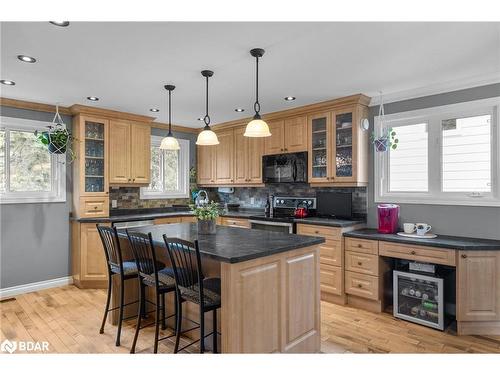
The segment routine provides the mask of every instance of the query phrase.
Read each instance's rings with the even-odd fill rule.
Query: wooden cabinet
[[[146,185],[150,183],[151,133],[150,125],[146,124],[141,124],[115,120],[110,121],[110,139],[109,143],[110,155],[109,160],[110,184],[119,185]]]
[[[80,203],[79,210],[81,217],[105,217],[109,215],[109,197],[105,196],[106,197],[94,196],[81,196],[80,199]]]
[[[107,284],[107,271],[106,260],[101,240],[95,223],[88,223],[72,222],[72,266],[73,280],[76,286],[83,288],[104,288]]]
[[[234,182],[234,154],[233,156],[234,149],[233,130],[227,130],[229,131],[218,132],[217,135],[219,141],[218,145],[214,146],[215,154],[215,182],[218,184],[230,184]]]
[[[458,251],[457,278],[457,321],[462,322],[496,322],[497,326],[496,333],[500,335],[500,251]],[[488,334],[495,334],[491,330]],[[480,323],[475,326],[480,328]]]
[[[269,128],[272,135],[269,137],[265,138],[265,154],[274,154],[307,151],[308,140],[307,119],[305,116],[299,116],[282,120],[268,121]]]
[[[405,259],[444,265],[455,266],[456,262],[456,250],[445,249],[441,248],[402,244],[389,242],[379,241],[379,254],[383,256]]]
[[[359,125],[361,118],[367,117],[368,110],[366,106],[358,105],[337,108],[333,111],[314,114],[308,117],[309,149],[309,181],[313,184],[318,184],[336,186],[365,186],[368,182],[368,144],[368,137],[367,132],[362,130]]]
[[[379,277],[370,276],[356,272],[346,271],[345,274],[345,289],[347,294],[353,295],[371,300],[375,300],[376,301],[380,299]]]
[[[260,138],[244,137],[245,127],[234,128],[234,182],[237,184],[245,184],[250,183],[254,184],[262,183],[262,156],[264,152],[264,139]]]
[[[250,224],[248,220],[249,219],[237,218],[225,217],[221,217],[220,224],[221,225],[232,227],[243,228],[250,228]]]
[[[211,185],[215,184],[215,146],[197,146],[197,181],[199,185]]]
[[[165,217],[163,218],[158,218],[154,219],[154,225],[169,224],[176,223],[180,223],[182,222],[181,217]]]

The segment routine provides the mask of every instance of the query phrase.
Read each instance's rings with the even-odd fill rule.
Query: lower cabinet
[[[106,260],[101,240],[95,223],[81,223],[76,221],[72,223],[72,267],[73,281],[76,286],[80,288],[105,288],[107,285],[107,271]],[[110,224],[101,224],[105,226]]]
[[[337,266],[333,266],[326,264],[320,264],[320,286],[321,292],[327,293],[340,296],[343,294],[343,275],[342,268]]]
[[[477,334],[500,335],[500,251],[459,251],[457,263],[457,328],[458,334]]]
[[[220,220],[219,225],[234,227],[241,228],[250,228],[250,224],[248,220],[248,219],[237,218],[225,217],[220,217]]]

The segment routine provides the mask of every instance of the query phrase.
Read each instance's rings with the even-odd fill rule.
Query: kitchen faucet
[[[203,190],[199,190],[196,196],[195,201],[195,205],[198,207],[209,203],[209,199],[207,191],[202,189]],[[201,193],[204,193],[205,197],[206,198],[201,198]]]

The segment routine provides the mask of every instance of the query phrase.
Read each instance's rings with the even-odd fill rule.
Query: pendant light
[[[168,100],[169,122],[169,126],[168,133],[166,137],[162,139],[160,146],[160,149],[167,150],[171,150],[175,151],[181,149],[177,140],[173,135],[171,129],[171,94],[175,87],[174,85],[165,85],[164,87],[168,92]]]
[[[268,125],[265,121],[261,119],[260,112],[260,104],[258,98],[259,71],[258,68],[259,60],[263,55],[265,51],[260,48],[255,48],[250,51],[251,55],[256,58],[256,100],[254,104],[255,115],[251,121],[247,124],[244,136],[249,137],[267,137],[271,136]]]
[[[204,70],[201,72],[202,76],[206,78],[206,113],[203,119],[205,126],[199,134],[197,138],[196,145],[218,145],[219,143],[217,136],[210,128],[209,123],[210,125],[210,118],[208,112],[208,99],[209,95],[208,88],[208,78],[213,76],[214,72],[209,70]]]

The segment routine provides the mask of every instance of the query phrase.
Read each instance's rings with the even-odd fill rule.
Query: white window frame
[[[58,155],[54,154],[51,155],[51,168],[52,172],[51,181],[51,192],[9,192],[8,190],[10,183],[10,167],[8,163],[10,152],[8,138],[6,136],[5,154],[4,158],[6,178],[6,192],[0,192],[0,204],[37,203],[62,202],[66,202],[66,155],[62,154]],[[32,120],[0,116],[0,130],[26,131],[30,132],[47,130],[47,126],[52,125],[52,123]]]
[[[389,152],[374,152],[374,201],[378,203],[389,202],[396,203],[419,204],[450,205],[477,206],[491,206],[500,207],[500,154],[499,150],[500,140],[499,120],[500,116],[500,97],[486,99],[392,114],[385,116],[385,123],[388,129],[402,124],[410,125],[424,122],[428,124],[428,192],[390,192],[388,175],[389,169]],[[491,114],[491,193],[482,193],[478,196],[467,192],[442,192],[442,135],[441,120],[454,118],[475,116],[483,114]],[[376,137],[381,133],[379,115],[374,118]]]
[[[178,172],[179,180],[179,189],[169,191],[165,190],[160,192],[147,190],[147,187],[141,187],[140,192],[140,199],[165,199],[184,198],[188,198],[190,189],[189,188],[189,151],[190,145],[189,140],[181,139],[177,139],[180,145],[179,156],[179,168]],[[165,137],[152,135],[151,138],[151,146],[155,147],[159,147],[161,143],[161,140]]]

